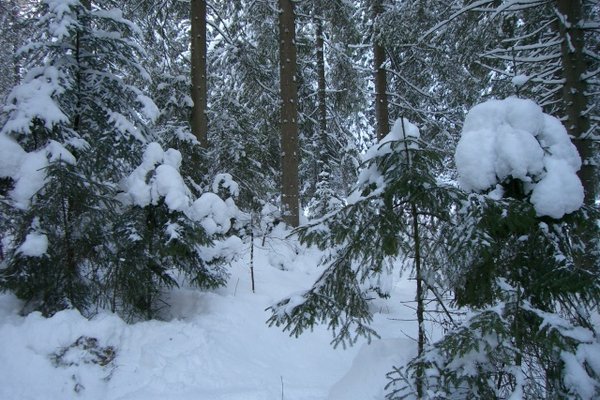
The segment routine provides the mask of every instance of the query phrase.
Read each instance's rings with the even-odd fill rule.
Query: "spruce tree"
[[[417,391],[412,388],[422,370],[428,370],[426,385],[428,396],[434,398],[567,398],[593,398],[598,395],[600,372],[593,355],[600,347],[591,317],[598,309],[600,278],[598,274],[598,241],[588,242],[582,234],[598,233],[597,210],[583,206],[583,189],[576,174],[581,161],[564,128],[557,119],[543,113],[533,102],[513,98],[503,101],[490,101],[473,108],[467,116],[455,158],[462,187],[473,192],[457,214],[457,228],[452,232],[455,249],[449,255],[449,264],[459,268],[447,270],[448,281],[454,293],[456,307],[468,307],[469,313],[462,324],[449,332],[408,365],[392,372],[389,399],[404,398]],[[581,261],[591,254],[593,263]]]
[[[419,322],[420,346],[424,346],[426,339],[424,329],[424,301],[426,292],[432,292],[437,297],[441,296],[436,268],[441,252],[439,244],[444,242],[442,227],[451,222],[449,211],[458,198],[458,192],[451,187],[438,182],[434,174],[440,168],[443,157],[438,149],[429,147],[420,138],[419,130],[405,119],[398,119],[390,133],[366,153],[356,188],[343,208],[297,230],[301,241],[332,252],[322,262],[325,270],[312,287],[303,293],[281,301],[270,309],[273,313],[268,323],[282,326],[296,336],[318,323],[326,323],[333,331],[333,344],[353,344],[360,335],[370,338],[377,335],[369,325],[372,317],[368,299],[374,293],[386,295],[375,282],[395,261],[411,270],[417,281],[417,318]]]
[[[128,168],[136,163],[136,156],[146,140],[143,124],[145,110],[153,104],[141,91],[127,82],[127,74],[147,76],[135,57],[142,52],[129,37],[137,32],[135,25],[123,18],[120,10],[92,7],[89,2],[48,0],[37,5],[40,16],[35,36],[23,49],[25,75],[8,97],[8,117],[0,132],[0,138],[5,145],[1,162],[2,177],[9,178],[11,187],[7,197],[9,208],[7,216],[14,224],[9,233],[14,239],[7,255],[7,268],[1,272],[1,288],[11,290],[27,302],[25,311],[40,309],[46,316],[64,308],[74,307],[85,313],[91,312],[98,285],[112,253],[111,228],[117,208],[115,200],[116,184]]]

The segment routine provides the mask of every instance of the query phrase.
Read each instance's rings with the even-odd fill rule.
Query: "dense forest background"
[[[273,304],[269,322],[297,335],[319,323],[329,324],[336,344],[352,344],[358,336],[375,337],[369,299],[387,296],[386,275],[398,262],[416,281],[417,357],[389,373],[388,398],[593,398],[600,394],[598,309],[600,296],[599,232],[600,8],[596,1],[576,0],[330,0],[132,1],[52,0],[36,1],[0,0],[0,182],[0,287],[24,300],[23,314],[39,310],[45,317],[72,307],[88,317],[107,309],[130,321],[159,318],[165,292],[185,281],[203,290],[226,285],[229,264],[242,247],[285,223],[302,243],[321,248],[323,272],[311,289]],[[428,313],[434,313],[447,334],[434,343],[424,331]]]

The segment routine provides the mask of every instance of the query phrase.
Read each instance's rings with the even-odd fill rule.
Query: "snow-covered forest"
[[[0,0],[0,399],[398,400],[403,399],[598,399],[600,391],[600,4],[590,0]]]

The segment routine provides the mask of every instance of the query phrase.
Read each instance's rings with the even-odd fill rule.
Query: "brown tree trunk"
[[[386,73],[384,66],[386,59],[385,51],[384,47],[379,44],[374,29],[373,36],[373,53],[374,69],[375,91],[375,105],[377,138],[381,139],[389,133],[389,121],[387,91],[387,80]],[[373,0],[372,6],[373,16],[374,23],[383,10],[382,0]]]
[[[206,42],[206,0],[191,0],[190,16],[191,22],[191,84],[192,82],[191,96],[193,103],[191,119],[191,126],[192,132],[199,142],[202,147],[206,148],[208,144],[207,135],[208,122],[206,113],[207,103],[207,93],[206,58],[207,51]]]
[[[587,108],[586,89],[586,83],[583,78],[586,68],[584,53],[584,32],[580,25],[582,21],[583,4],[582,0],[557,0],[557,9],[565,17],[559,20],[559,29],[563,42],[561,46],[563,77],[565,81],[563,89],[563,99],[567,121],[567,131],[574,139],[573,141],[584,163],[579,173],[585,192],[585,204],[593,205],[597,194],[596,175],[596,169],[590,161],[594,155],[594,143],[591,137],[586,136],[590,127],[589,118],[584,114]]]
[[[326,83],[325,72],[324,49],[323,24],[321,18],[316,18],[316,45],[318,97],[318,111],[319,133],[320,148],[319,157],[319,173],[323,172],[328,162],[327,129],[326,93]],[[319,176],[319,181],[325,179],[326,175],[321,173]]]
[[[284,213],[284,221],[292,227],[297,227],[299,223],[299,194],[298,171],[299,160],[298,151],[297,99],[296,67],[295,20],[292,0],[279,0],[279,28],[280,50],[280,87],[282,104],[281,109],[281,150],[282,188],[282,205]]]

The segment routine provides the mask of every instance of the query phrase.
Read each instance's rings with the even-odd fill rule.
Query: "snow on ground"
[[[330,347],[331,335],[323,326],[294,339],[275,327],[270,328],[264,323],[270,314],[264,309],[291,293],[309,287],[318,275],[317,262],[320,256],[317,250],[307,250],[281,238],[282,234],[267,238],[263,247],[259,237],[255,242],[255,271],[256,293],[250,290],[249,254],[234,263],[228,286],[212,292],[204,292],[187,288],[177,289],[170,296],[171,307],[164,311],[165,320],[141,322],[128,325],[115,315],[103,313],[88,321],[74,311],[63,311],[47,319],[36,313],[23,317],[18,315],[19,301],[7,294],[0,296],[0,400],[65,399],[150,400],[154,399],[253,400],[341,400],[382,399],[386,372],[414,352],[415,323],[397,320],[413,318],[413,312],[399,302],[414,298],[413,282],[406,279],[397,280],[391,300],[376,300],[374,325],[383,339],[367,344],[363,341],[348,349]],[[83,346],[71,346],[82,336],[97,338],[99,349],[114,349],[116,356],[104,366],[91,362],[97,356]]]

